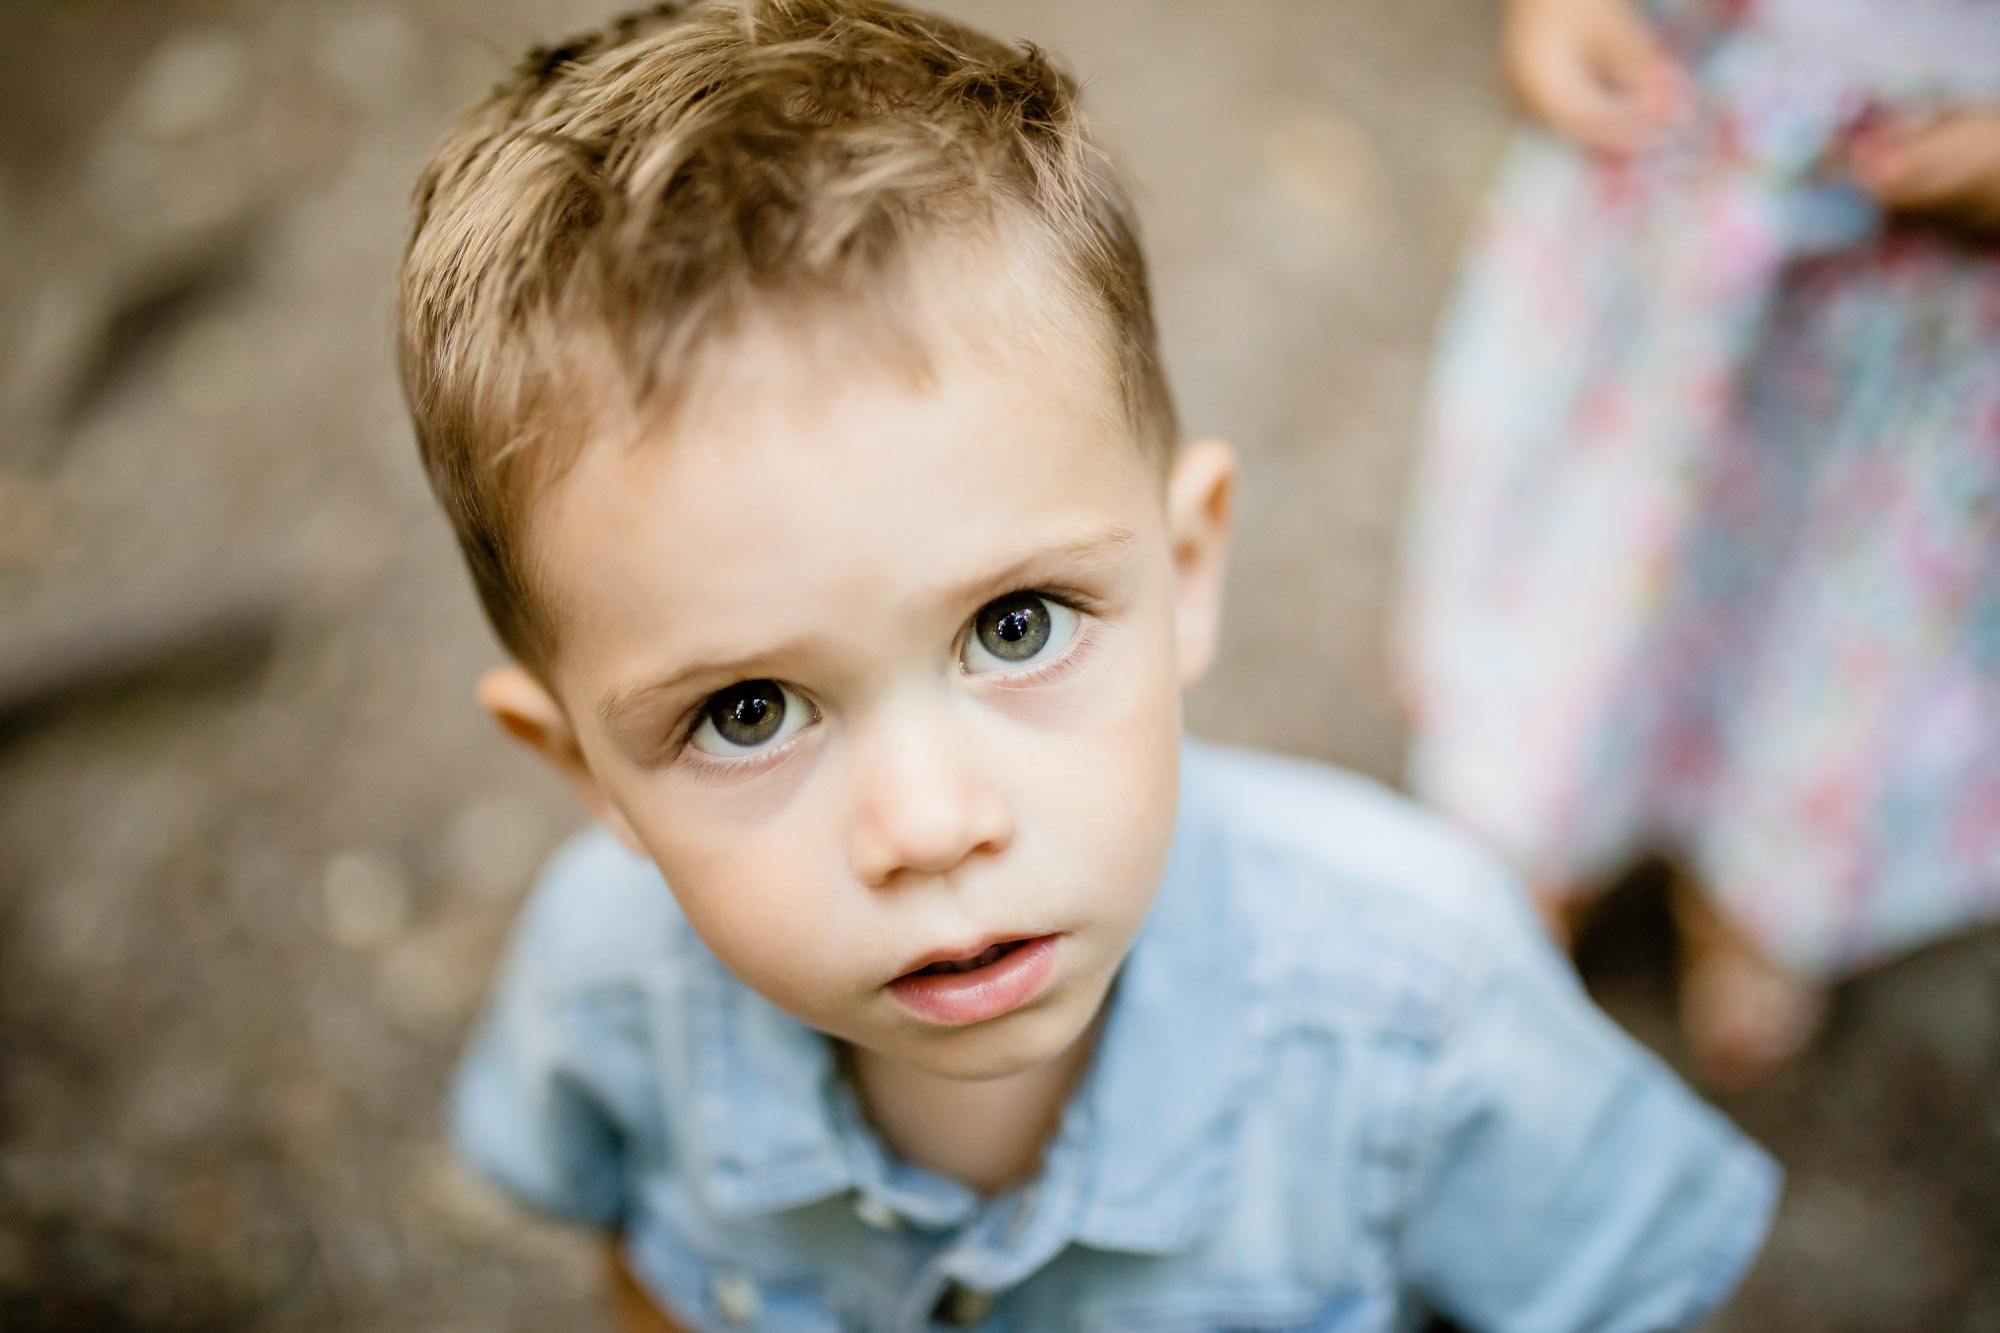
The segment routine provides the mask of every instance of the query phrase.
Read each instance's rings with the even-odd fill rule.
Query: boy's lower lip
[[[1059,937],[1053,934],[1024,940],[993,962],[966,971],[907,974],[889,983],[887,989],[902,1005],[924,1019],[946,1026],[965,1026],[1001,1016],[1030,1002],[1044,987],[1053,971]]]

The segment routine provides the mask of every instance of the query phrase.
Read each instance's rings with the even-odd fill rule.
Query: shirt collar
[[[1006,1260],[975,1277],[992,1289],[1020,1280],[1072,1239],[1097,1248],[1148,1253],[1172,1253],[1191,1242],[1226,1182],[1233,1116],[1249,1069],[1246,951],[1228,884],[1228,851],[1197,745],[1184,748],[1181,798],[1173,847],[1160,890],[1119,974],[1093,1061],[1045,1158],[1044,1172],[1005,1206]],[[690,1167],[704,1202],[722,1217],[745,1217],[789,1209],[849,1189],[862,1189],[922,1226],[953,1226],[975,1215],[981,1201],[971,1190],[891,1159],[864,1125],[836,1071],[829,1041],[747,989],[705,952],[689,978],[685,1014],[697,1125]]]

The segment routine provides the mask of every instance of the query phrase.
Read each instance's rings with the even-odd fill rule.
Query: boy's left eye
[[[1058,655],[1072,640],[1081,617],[1075,609],[1037,593],[1022,592],[1007,595],[985,605],[974,617],[962,651],[964,669],[971,673],[1017,670]]]

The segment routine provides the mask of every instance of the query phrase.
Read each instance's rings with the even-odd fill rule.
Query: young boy
[[[1386,792],[1319,766],[1183,744],[1179,691],[1207,666],[1217,631],[1234,461],[1221,443],[1178,444],[1129,205],[1080,121],[1073,84],[1037,52],[874,0],[715,0],[655,10],[530,60],[448,143],[424,177],[402,288],[404,373],[425,461],[513,665],[481,681],[483,704],[570,778],[603,825],[556,856],[538,889],[459,1080],[452,1116],[464,1152],[531,1204],[615,1231],[622,1263],[666,1327],[712,1330],[1408,1329],[1434,1308],[1474,1330],[1657,1330],[1691,1325],[1728,1293],[1765,1231],[1777,1180],[1769,1162],[1593,1011],[1492,862]]]

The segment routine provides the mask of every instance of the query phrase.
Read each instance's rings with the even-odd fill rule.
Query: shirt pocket
[[[1357,1287],[1345,1287],[1328,1294],[1289,1293],[1191,1292],[1146,1303],[1107,1309],[1086,1318],[1082,1326],[1090,1333],[1391,1333],[1405,1327],[1393,1303]]]

